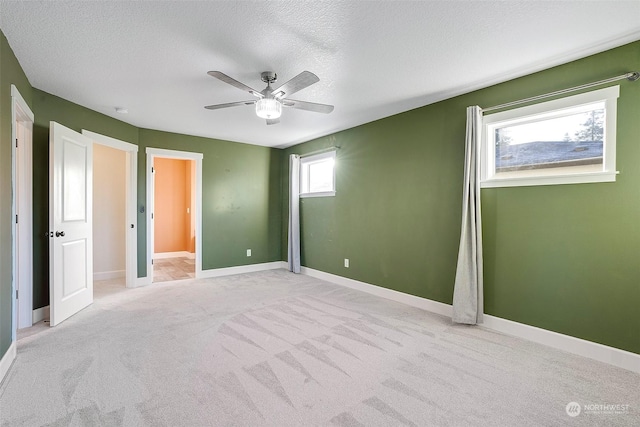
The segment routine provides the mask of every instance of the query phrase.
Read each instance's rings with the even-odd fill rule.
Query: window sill
[[[304,198],[325,197],[331,197],[335,196],[335,191],[328,191],[326,192],[321,192],[307,193],[303,193],[299,195],[300,198]]]
[[[616,182],[616,176],[619,172],[597,172],[577,174],[572,174],[536,177],[508,178],[499,179],[499,178],[488,179],[481,181],[480,186],[482,188],[517,187],[522,186],[560,185],[567,184],[600,183],[603,182]]]

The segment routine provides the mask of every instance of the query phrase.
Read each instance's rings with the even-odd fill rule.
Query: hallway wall
[[[192,160],[183,160],[164,158],[154,158],[155,181],[154,194],[154,253],[179,252],[189,250],[190,237],[191,185],[190,173]]]
[[[94,144],[93,186],[93,256],[94,276],[96,280],[124,277],[125,272],[126,240],[126,152],[98,144]]]

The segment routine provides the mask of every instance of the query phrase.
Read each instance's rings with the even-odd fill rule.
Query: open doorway
[[[155,282],[196,278],[201,275],[201,220],[202,176],[202,154],[170,150],[147,148],[147,282]]]
[[[94,142],[93,157],[93,276],[95,282],[115,284],[119,287],[135,287],[137,283],[137,215],[136,211],[137,189],[137,146],[129,143],[89,131],[83,129],[82,133]]]
[[[195,278],[195,160],[157,157],[154,161],[154,256],[154,269],[153,282],[158,282]]]

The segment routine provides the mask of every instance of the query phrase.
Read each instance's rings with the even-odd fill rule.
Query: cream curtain
[[[300,156],[293,153],[290,157],[289,201],[289,214],[288,237],[288,265],[289,271],[296,273],[300,273],[300,222],[299,217],[300,167]]]
[[[480,192],[480,150],[482,122],[482,110],[477,106],[469,106],[467,110],[467,115],[463,193],[463,203],[461,233],[453,297],[453,313],[452,320],[457,323],[476,324],[483,322],[483,267],[482,234]]]

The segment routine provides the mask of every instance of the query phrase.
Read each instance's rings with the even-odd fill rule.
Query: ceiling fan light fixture
[[[209,71],[207,74],[238,89],[251,94],[259,99],[255,101],[242,101],[204,106],[209,110],[214,110],[231,107],[255,104],[256,115],[261,118],[266,120],[266,125],[273,125],[278,123],[282,112],[283,105],[287,107],[319,113],[327,114],[333,112],[334,106],[330,105],[303,101],[291,100],[288,96],[308,87],[320,80],[315,74],[305,70],[274,90],[270,85],[276,81],[276,72],[265,72],[261,73],[261,78],[263,82],[267,83],[267,87],[259,92],[219,71]]]
[[[268,99],[266,98],[262,98],[255,103],[256,107],[256,113],[258,117],[265,119],[276,119],[280,117],[282,112],[282,104],[277,100],[272,98]]]

